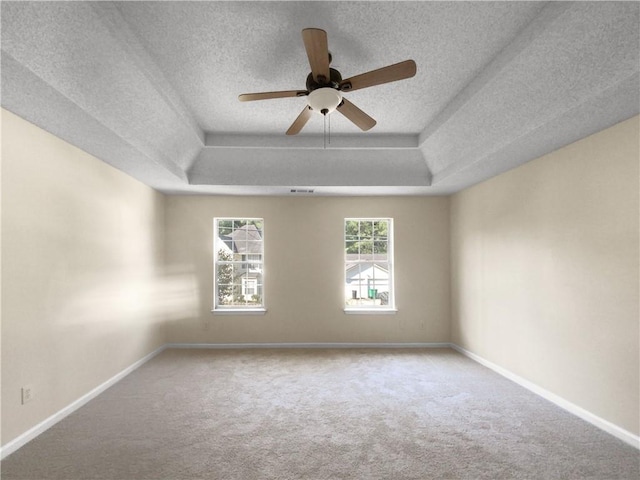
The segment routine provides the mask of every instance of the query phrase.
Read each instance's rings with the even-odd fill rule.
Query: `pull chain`
[[[328,142],[330,146],[331,140],[331,116],[329,116],[328,125]]]
[[[321,112],[323,115],[323,130],[324,128],[323,135],[323,141],[324,149],[326,149],[327,141],[327,135],[326,118],[328,113],[330,112],[326,108],[321,110]]]

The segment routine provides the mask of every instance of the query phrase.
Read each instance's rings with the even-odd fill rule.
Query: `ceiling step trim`
[[[295,136],[277,135],[251,135],[216,133],[206,133],[205,147],[222,148],[253,148],[288,149],[292,148],[301,149],[324,149],[324,138],[320,135],[299,135]],[[360,134],[358,135],[338,135],[332,136],[327,144],[327,149],[356,149],[360,150],[379,149],[418,149],[418,135],[378,135]]]

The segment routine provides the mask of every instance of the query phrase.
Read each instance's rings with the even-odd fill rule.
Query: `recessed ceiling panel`
[[[408,59],[415,59],[418,73],[414,78],[394,84],[378,86],[348,94],[348,98],[378,121],[375,133],[419,133],[440,110],[523,28],[534,18],[545,4],[538,2],[120,2],[118,8],[180,93],[203,129],[210,132],[284,133],[304,105],[303,99],[285,99],[240,104],[236,97],[242,93],[280,90],[305,89],[305,81],[310,69],[301,36],[302,28],[314,27],[326,29],[334,66],[345,78]],[[351,133],[360,130],[338,116],[331,125],[336,132]],[[309,124],[308,133],[322,133],[322,122],[316,121]]]
[[[282,195],[290,187],[314,187],[319,194],[450,194],[638,113],[640,54],[640,2],[263,2],[258,1],[2,2],[2,106],[157,189],[169,193]],[[308,26],[326,30],[334,67],[346,78],[412,58],[418,66],[412,78],[347,92],[343,96],[377,122],[365,133],[338,111],[327,117],[314,113],[297,136],[283,135],[305,106],[305,96],[240,103],[238,94],[284,90],[305,90],[310,67],[300,31]]]

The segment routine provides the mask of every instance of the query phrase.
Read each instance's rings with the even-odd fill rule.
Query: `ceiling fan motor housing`
[[[317,82],[313,77],[312,73],[309,74],[306,81],[306,89],[310,92],[319,88],[328,87],[337,89],[342,79],[340,72],[330,67],[330,77],[329,81],[322,83]]]

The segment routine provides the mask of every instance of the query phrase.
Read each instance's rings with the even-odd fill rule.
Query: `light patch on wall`
[[[63,290],[72,289],[76,292],[72,295],[61,295],[61,297],[71,299],[58,310],[61,324],[76,325],[94,323],[119,323],[138,322],[144,319],[156,323],[192,317],[197,314],[197,309],[200,302],[200,294],[194,274],[182,272],[173,272],[153,277],[136,275],[125,278],[121,274],[93,276],[88,274],[80,281],[63,285]]]
[[[196,277],[192,272],[176,272],[165,274],[158,284],[155,292],[153,292],[153,299],[156,310],[166,320],[171,320],[194,317],[198,315],[201,294]]]

